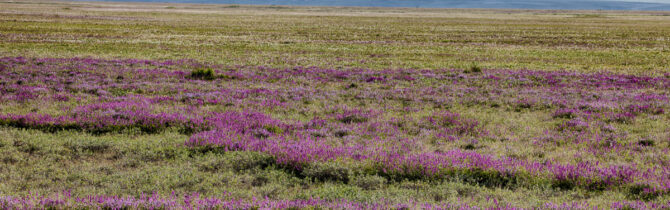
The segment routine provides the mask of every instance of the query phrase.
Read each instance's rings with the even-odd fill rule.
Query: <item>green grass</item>
[[[277,199],[289,199],[319,197],[326,199],[347,199],[365,202],[375,202],[382,198],[395,201],[407,201],[442,202],[472,199],[472,203],[488,203],[487,198],[494,198],[521,207],[537,206],[549,201],[569,201],[584,193],[577,190],[560,190],[549,188],[524,188],[510,189],[479,186],[466,183],[439,181],[390,181],[374,176],[354,177],[347,183],[335,180],[323,180],[298,177],[290,171],[266,164],[261,154],[249,152],[201,153],[179,146],[186,137],[175,132],[152,135],[133,136],[129,134],[112,134],[96,136],[73,132],[62,132],[51,135],[32,130],[0,128],[0,166],[2,183],[0,193],[12,195],[32,193],[48,194],[65,190],[72,190],[73,195],[107,194],[136,196],[141,193],[149,194],[155,192],[162,194],[200,192],[204,195],[219,196],[225,192],[240,198],[266,196]],[[594,195],[589,200],[596,204],[602,201],[621,199],[624,194],[608,192]]]
[[[186,58],[223,64],[287,66],[362,67],[379,69],[399,67],[408,68],[469,68],[474,61],[484,68],[494,68],[593,71],[603,70],[633,74],[670,72],[670,18],[663,12],[618,12],[493,10],[408,9],[292,7],[180,5],[168,4],[90,3],[68,2],[31,2],[32,4],[1,3],[0,34],[3,39],[0,55],[16,55],[42,57],[62,57],[85,56],[108,58],[180,59]]]

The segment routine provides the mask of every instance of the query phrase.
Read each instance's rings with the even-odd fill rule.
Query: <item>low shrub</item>
[[[367,122],[368,120],[368,118],[364,116],[360,115],[353,114],[351,115],[344,116],[339,119],[340,121],[347,124],[356,123],[360,123]]]
[[[353,178],[352,181],[353,184],[365,190],[374,190],[379,189],[384,186],[387,182],[387,180],[383,177],[375,175],[371,175],[369,176],[358,176]]]
[[[320,181],[328,181],[341,182],[348,183],[350,179],[351,173],[350,169],[338,163],[334,162],[329,162],[325,163],[313,163],[303,169],[302,174],[306,177],[312,178],[312,179]]]
[[[18,151],[30,154],[34,154],[40,151],[42,148],[38,145],[33,142],[27,142],[20,140],[15,140],[13,145]]]
[[[643,139],[642,139],[638,141],[638,145],[643,146],[653,146],[655,145],[655,141],[651,139],[645,139],[647,138]]]
[[[578,110],[574,109],[559,109],[553,113],[552,116],[554,118],[559,118],[572,119],[577,117],[579,112]]]
[[[228,161],[220,156],[214,155],[210,155],[212,156],[209,156],[205,159],[197,163],[198,170],[206,172],[219,172],[229,167]]]
[[[267,167],[275,163],[275,161],[273,157],[267,154],[262,153],[258,152],[229,152],[230,157],[229,160],[230,165],[233,169],[237,171],[248,170],[256,168],[262,169]]]
[[[73,141],[69,141],[65,143],[65,147],[76,153],[81,153],[85,152],[98,153],[104,152],[111,148],[113,146],[109,142],[101,140],[75,140]]]
[[[635,122],[636,115],[632,113],[628,112],[623,112],[625,113],[612,113],[606,114],[604,122],[613,122],[625,124],[631,124]]]
[[[485,170],[477,169],[471,169],[467,170],[458,170],[454,173],[458,173],[458,177],[460,177],[461,181],[465,183],[483,186],[487,187],[506,188],[512,188],[519,184],[518,180],[514,174],[501,173],[501,172]]]
[[[551,186],[554,188],[562,190],[570,190],[575,188],[576,186],[574,182],[570,180],[562,179],[558,180],[553,181]]]
[[[628,189],[628,197],[632,199],[649,201],[657,198],[660,194],[659,192],[651,190],[651,188],[649,185],[641,184],[635,184],[637,185],[630,186]]]
[[[216,78],[216,76],[215,71],[210,68],[206,68],[208,69],[197,69],[191,72],[189,76],[190,78],[195,79],[212,80]]]
[[[463,72],[468,73],[477,73],[482,72],[482,68],[476,63],[472,63],[468,69]]]
[[[426,117],[424,120],[423,127],[437,130],[436,136],[442,138],[452,139],[451,136],[453,135],[462,136],[466,135],[473,136],[484,136],[488,134],[487,130],[475,119],[471,119],[460,116],[460,114],[446,111],[442,112],[436,113],[432,116]]]

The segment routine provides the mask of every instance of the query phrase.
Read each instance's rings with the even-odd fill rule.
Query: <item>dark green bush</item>
[[[642,139],[638,141],[638,145],[645,146],[654,146],[655,144],[654,140],[648,139]]]
[[[312,178],[312,179],[320,181],[331,181],[348,183],[350,179],[351,174],[351,170],[346,167],[334,162],[330,162],[328,163],[313,163],[303,169],[302,174],[306,177]]]
[[[39,151],[42,149],[39,146],[32,142],[25,142],[20,140],[16,140],[13,145],[18,151],[30,154],[34,154]]]
[[[256,175],[253,179],[251,183],[251,185],[256,187],[263,186],[269,182],[270,180],[263,174],[259,175]]]
[[[252,169],[257,168],[262,169],[267,167],[275,163],[275,161],[273,157],[267,154],[256,152],[232,152],[226,155],[230,155],[229,159],[230,165],[234,170],[239,171]]]
[[[349,135],[349,131],[345,130],[338,130],[334,132],[334,136],[341,138],[345,136]]]
[[[456,171],[458,172],[462,182],[472,184],[488,187],[505,188],[517,187],[515,186],[519,184],[516,177],[512,174],[508,174],[495,171],[490,171],[478,169],[471,169],[467,170]]]
[[[636,185],[630,186],[628,189],[628,197],[634,200],[642,200],[649,201],[654,199],[661,195],[657,192],[649,192],[644,189],[651,189],[651,187],[647,185],[642,184],[638,184]]]
[[[470,143],[471,144],[467,144],[461,147],[464,149],[467,150],[473,150],[477,149],[477,145],[476,147],[475,145]]]
[[[264,129],[273,134],[281,135],[284,132],[283,129],[275,125],[264,125]]]
[[[472,63],[470,67],[464,72],[467,73],[478,73],[482,71],[481,67],[479,67],[476,63]]]
[[[379,189],[384,186],[383,185],[387,183],[387,181],[384,177],[373,175],[371,176],[362,176],[354,177],[352,181],[353,184],[365,190],[374,190]]]
[[[574,189],[576,185],[575,184],[573,181],[569,180],[557,180],[552,183],[552,187],[555,188],[562,190],[569,190]]]
[[[264,169],[274,164],[275,162],[273,157],[264,153],[254,152],[248,152],[228,151],[230,152],[213,150],[196,150],[196,155],[205,155],[204,159],[200,160],[197,166],[200,171],[211,172],[220,172],[227,169],[229,170],[242,171],[256,169]]]
[[[209,68],[205,69],[197,69],[191,72],[190,77],[191,78],[195,79],[212,80],[216,78],[216,75],[213,69]]]
[[[167,147],[160,147],[148,149],[138,150],[134,151],[135,153],[139,155],[139,159],[143,161],[148,162],[161,161],[174,159],[179,156],[182,151],[181,148],[173,147],[169,147],[165,146]]]
[[[368,121],[368,118],[364,117],[366,116],[362,116],[356,115],[355,114],[353,115],[346,116],[340,119],[340,121],[347,124],[356,123],[363,123]]]
[[[100,153],[105,151],[111,148],[111,144],[109,142],[100,140],[74,140],[76,141],[72,141],[66,142],[64,146],[69,149],[73,152],[78,153],[87,152],[96,153]]]
[[[267,198],[273,199],[277,199],[282,193],[284,189],[284,187],[276,184],[266,184],[268,185],[264,185],[258,189],[260,195]]]
[[[200,171],[211,172],[218,172],[229,167],[228,161],[220,156],[216,155],[213,155],[208,158],[204,160],[199,161],[197,166]]]

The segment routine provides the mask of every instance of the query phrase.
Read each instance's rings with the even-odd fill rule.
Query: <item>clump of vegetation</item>
[[[359,115],[355,115],[351,114],[353,115],[348,115],[341,118],[340,121],[347,124],[354,123],[361,123],[366,122],[369,120],[365,117],[367,116]]]
[[[471,143],[469,143],[467,144],[463,146],[462,145],[462,149],[467,150],[474,150],[478,148],[475,144]]]
[[[485,128],[475,119],[466,118],[461,116],[460,114],[447,111],[435,113],[433,115],[425,118],[422,127],[427,128],[438,130],[438,136],[443,137],[447,137],[451,135],[456,135],[461,136],[465,135],[476,136],[484,136],[487,132]]]
[[[111,148],[111,143],[107,141],[97,140],[80,140],[76,141],[70,141],[65,144],[65,146],[73,152],[78,153],[88,152],[93,153],[99,153],[104,152]]]
[[[248,170],[256,168],[261,168],[259,169],[265,168],[275,163],[275,161],[273,157],[267,154],[255,152],[236,152],[231,154],[229,159],[229,163],[232,168],[237,171]]]
[[[307,177],[320,181],[328,181],[341,182],[348,183],[350,179],[351,173],[350,169],[338,163],[334,162],[329,162],[325,163],[313,163],[303,169],[302,174]]]
[[[472,63],[468,68],[469,69],[465,70],[465,73],[478,73],[482,72],[482,68],[476,63]]]
[[[13,145],[17,150],[22,152],[30,154],[34,154],[42,149],[40,146],[33,142],[29,142],[21,140],[16,140]]]
[[[575,188],[576,186],[574,182],[570,180],[564,179],[559,179],[561,180],[556,180],[552,182],[551,186],[556,189],[563,190],[570,190]]]
[[[630,186],[628,189],[628,197],[631,199],[637,199],[641,200],[648,201],[655,199],[659,196],[660,196],[660,193],[653,191],[649,185],[641,184],[635,184],[637,185]]]
[[[264,129],[270,133],[278,135],[280,135],[284,133],[284,130],[278,126],[276,125],[263,125]]]
[[[577,14],[572,17],[577,18],[603,18],[607,17],[606,15],[602,14]]]
[[[513,103],[513,110],[517,112],[522,112],[520,111],[528,110],[532,108],[536,105],[536,102],[534,100],[528,99],[520,99]]]
[[[554,118],[558,118],[573,119],[577,117],[578,115],[578,110],[574,109],[560,109],[556,111],[552,114],[553,119]]]
[[[369,111],[359,109],[355,109],[353,110],[346,110],[342,113],[335,116],[336,119],[341,122],[347,124],[351,124],[368,122],[373,116],[374,118],[374,114]]]
[[[624,124],[631,124],[635,122],[636,115],[633,114],[629,112],[624,112],[622,113],[611,113],[607,115],[606,116],[604,120],[606,122],[614,122]]]
[[[203,69],[197,69],[191,72],[189,76],[190,78],[197,79],[208,80],[212,80],[216,78],[216,74],[214,70],[210,68],[207,68]]]
[[[339,129],[334,132],[334,136],[338,137],[339,138],[345,137],[345,136],[349,135],[349,131],[345,129]]]
[[[235,171],[243,171],[259,169],[263,169],[268,167],[275,163],[274,158],[271,156],[263,153],[253,152],[223,152],[224,154],[209,152],[202,161],[198,163],[198,169],[202,171],[211,172],[219,172],[223,171],[227,169],[231,169]]]
[[[469,169],[467,170],[455,170],[454,172],[459,178],[461,182],[484,186],[489,187],[506,188],[510,188],[517,187],[518,184],[520,184],[517,176],[521,176],[521,174],[516,175],[494,171],[485,170],[477,169]]]
[[[375,175],[371,175],[367,176],[358,176],[353,178],[352,183],[357,186],[365,190],[374,190],[382,188],[387,182],[387,180],[383,177]]]
[[[642,139],[638,141],[638,145],[643,146],[653,146],[655,145],[655,141],[652,139],[642,138],[644,139]]]

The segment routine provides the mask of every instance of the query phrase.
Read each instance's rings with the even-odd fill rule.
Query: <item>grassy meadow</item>
[[[328,209],[377,208],[543,208],[662,209],[670,206],[670,12],[379,8],[269,6],[0,0],[0,208],[324,208]]]

